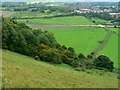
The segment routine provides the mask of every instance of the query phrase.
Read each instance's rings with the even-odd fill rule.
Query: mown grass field
[[[71,16],[67,17],[62,17],[52,18],[48,18],[34,19],[18,19],[19,22],[23,22],[26,23],[27,22],[37,24],[44,24],[57,25],[91,25],[95,24],[93,23],[86,18],[82,16]]]
[[[39,61],[37,61],[29,57],[15,53],[9,51],[3,50],[2,55],[3,55],[2,59],[3,68],[2,66],[3,74],[3,87],[8,88],[117,88],[118,86],[118,82],[117,78],[112,76],[108,76],[92,75],[84,73],[70,69],[67,68],[71,68],[69,66],[65,65],[62,67],[63,66],[58,66],[54,65]]]

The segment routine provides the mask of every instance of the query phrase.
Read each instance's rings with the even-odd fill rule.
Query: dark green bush
[[[99,55],[101,56],[98,56],[94,62],[94,65],[97,67],[103,68],[107,69],[112,72],[114,68],[113,65],[114,64],[109,58],[109,57],[103,55]]]

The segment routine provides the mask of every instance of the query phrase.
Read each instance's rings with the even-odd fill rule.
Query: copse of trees
[[[109,59],[109,57],[103,55],[99,55],[101,56],[98,56],[94,62],[94,65],[99,68],[104,68],[112,72],[114,68],[113,66],[113,62]]]
[[[36,59],[37,60],[41,60],[47,62],[53,63],[55,64],[59,64],[64,63],[69,65],[73,67],[73,68],[80,67],[84,67],[87,69],[89,69],[95,67],[104,68],[110,71],[113,71],[114,67],[113,66],[113,62],[107,57],[102,55],[97,57],[96,59],[91,58],[87,57],[86,57],[81,53],[78,55],[76,54],[74,49],[71,47],[67,47],[63,45],[60,45],[55,39],[53,34],[47,31],[43,31],[39,29],[33,29],[29,27],[22,23],[18,23],[14,20],[13,19],[5,18],[2,17],[2,48],[5,49],[16,52],[29,56]]]

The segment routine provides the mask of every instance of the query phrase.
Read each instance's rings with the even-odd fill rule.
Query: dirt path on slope
[[[94,59],[96,56],[97,54],[98,56],[98,54],[102,49],[103,51],[104,46],[105,47],[109,40],[112,34],[112,31],[110,30],[104,29],[108,32],[107,33],[103,40],[98,42],[100,43],[99,44],[95,50],[94,50],[92,55]]]

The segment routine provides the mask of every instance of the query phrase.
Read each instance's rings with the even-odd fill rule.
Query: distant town
[[[12,13],[21,12],[37,12],[39,13],[46,14],[45,16],[50,16],[72,15],[83,15],[89,17],[87,18],[92,18],[93,21],[95,20],[93,18],[98,18],[105,19],[109,22],[115,24],[119,24],[119,19],[120,15],[119,10],[119,3],[117,2],[106,2],[108,3],[100,2],[89,2],[91,3],[83,2],[72,2],[74,3],[68,2],[70,3],[66,2],[43,2],[45,3],[41,2],[2,2],[2,6],[1,9],[3,12],[4,16],[8,16],[12,14]],[[20,17],[16,16],[12,16],[15,18],[27,18],[27,16]],[[44,15],[42,16],[36,16],[39,17],[44,17],[44,16]],[[11,11],[11,13],[7,12],[10,11]],[[10,14],[7,14],[8,13]]]

